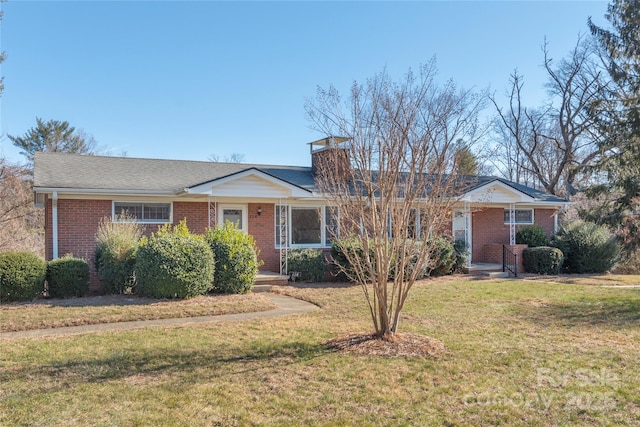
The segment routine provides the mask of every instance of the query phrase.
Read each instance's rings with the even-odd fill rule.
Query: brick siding
[[[491,245],[496,244],[500,246],[499,262],[502,262],[501,245],[510,243],[509,224],[504,224],[504,208],[486,208],[472,213],[472,230],[473,234],[472,243],[472,262],[495,262],[496,257],[494,253],[497,250]],[[534,223],[542,227],[549,237],[553,236],[554,220],[553,216],[557,211],[553,209],[535,209],[534,214]],[[517,225],[516,230],[524,226],[525,225]]]
[[[77,257],[85,259],[89,263],[91,276],[90,285],[90,292],[98,292],[102,286],[97,276],[94,265],[95,238],[99,222],[102,218],[112,216],[112,203],[108,200],[80,200],[58,199],[58,256],[61,257],[67,254],[72,254]],[[45,255],[47,260],[51,260],[53,256],[52,225],[52,200],[48,198],[45,204]]]
[[[254,237],[259,250],[258,259],[263,262],[259,269],[262,271],[280,272],[279,250],[275,249],[275,207],[273,203],[250,203],[248,206],[248,233]],[[261,208],[261,215],[257,213],[259,208]]]
[[[176,225],[181,221],[186,218],[187,225],[190,231],[197,234],[203,234],[209,225],[209,217],[208,202],[173,202],[173,224]],[[215,225],[215,218],[212,218],[212,221]],[[213,210],[211,215],[214,215]]]
[[[91,277],[90,291],[95,292],[100,290],[101,286],[93,265],[93,256],[95,248],[95,237],[99,221],[104,217],[112,216],[112,202],[108,200],[80,200],[58,199],[58,255],[62,256],[69,253],[87,260],[90,265]],[[494,262],[495,256],[492,244],[509,244],[509,225],[504,223],[504,210],[500,208],[487,208],[473,213],[473,262]],[[279,272],[279,251],[275,247],[274,212],[274,203],[248,203],[248,231],[255,239],[259,252],[258,259],[263,262],[259,270],[266,271]],[[208,207],[206,202],[173,202],[173,223],[177,224],[185,217],[190,230],[196,233],[204,233],[208,225]],[[53,258],[52,231],[52,201],[48,197],[45,202],[45,254],[47,261]],[[550,237],[553,233],[553,229],[555,209],[536,209],[534,215],[535,223],[543,227]],[[159,228],[155,225],[148,225],[144,234],[149,235]],[[260,208],[261,214],[257,215]]]

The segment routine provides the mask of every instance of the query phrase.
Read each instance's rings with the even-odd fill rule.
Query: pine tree
[[[588,195],[595,197],[612,196],[597,211],[591,212],[591,218],[614,225],[618,225],[635,216],[640,205],[640,0],[614,0],[608,7],[608,12],[605,16],[611,25],[609,29],[598,27],[589,19],[589,26],[593,35],[601,48],[601,57],[611,79],[606,90],[607,96],[597,107],[599,111],[599,131],[603,137],[600,144],[601,152],[601,159],[597,166],[601,179],[601,183],[591,188]]]
[[[8,138],[12,141],[14,145],[22,150],[21,154],[25,155],[31,165],[36,151],[51,152],[57,152],[83,154],[89,154],[93,153],[96,144],[94,139],[80,131],[78,131],[66,121],[50,120],[45,122],[40,118],[36,118],[36,126],[28,130],[24,135],[19,137],[8,135]]]

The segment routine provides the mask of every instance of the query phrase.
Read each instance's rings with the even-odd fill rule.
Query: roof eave
[[[114,194],[115,195],[134,195],[157,196],[174,196],[178,194],[174,191],[130,189],[93,189],[79,188],[57,187],[52,187],[34,186],[33,189],[35,193],[51,193],[56,192],[59,194],[68,194],[89,195],[93,194],[98,195]]]

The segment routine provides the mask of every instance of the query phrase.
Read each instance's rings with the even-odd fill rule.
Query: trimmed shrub
[[[562,268],[564,260],[564,256],[561,250],[557,248],[545,246],[537,246],[539,247],[526,248],[523,252],[523,265],[526,272],[531,273],[549,275],[555,275],[559,274]]]
[[[456,239],[453,244],[455,252],[455,263],[453,268],[453,272],[463,272],[463,271],[467,265],[469,254],[469,249],[467,244],[464,240],[460,239]]]
[[[416,241],[408,242],[407,246],[415,253],[409,259],[405,269],[405,275],[409,275],[417,268],[416,264],[419,253],[422,249],[422,245],[426,244],[432,246],[428,249],[431,253],[426,265],[423,266],[415,278],[420,279],[430,276],[440,276],[450,274],[453,270],[456,263],[456,254],[453,242],[449,239],[444,237],[437,237],[428,240],[426,243],[422,241]]]
[[[355,281],[356,276],[355,271],[349,260],[349,256],[356,256],[360,258],[364,257],[364,250],[362,241],[354,237],[345,237],[347,238],[335,239],[332,241],[331,256],[337,270],[336,279],[340,281]],[[370,247],[370,256],[372,260],[374,259],[373,254],[373,249]]]
[[[31,253],[23,252],[6,252],[0,254],[0,302],[24,301],[31,300],[43,293],[47,269],[45,261]]]
[[[79,297],[86,295],[89,289],[90,275],[88,263],[83,259],[75,258],[71,255],[65,255],[64,257],[50,261],[47,265],[47,282],[49,295],[56,298]]]
[[[242,294],[251,292],[258,269],[257,251],[254,238],[250,235],[238,229],[234,223],[227,221],[224,225],[213,229],[208,229],[205,238],[213,253],[215,261],[215,273],[213,283],[215,289],[223,293]]]
[[[103,218],[99,224],[96,239],[97,245],[94,256],[94,264],[98,275],[105,285],[105,292],[119,294],[131,292],[135,284],[134,270],[139,240],[143,236],[144,227],[140,224],[133,222],[133,218],[121,216],[114,221],[109,218]]]
[[[214,260],[210,247],[202,237],[189,233],[186,222],[182,221],[179,225],[172,227],[168,224],[148,238],[142,238],[138,250],[135,268],[136,284],[135,288],[140,295],[158,298],[187,298],[206,294],[212,287],[214,268]]]
[[[427,241],[426,244],[431,245],[431,257],[427,265],[421,267],[421,271],[415,276],[419,279],[429,276],[438,276],[448,274],[452,272],[456,263],[456,253],[453,242],[449,239],[444,237],[437,237]],[[332,244],[332,257],[335,263],[339,265],[340,271],[336,277],[340,280],[349,280],[350,277],[355,277],[355,273],[353,267],[348,263],[348,254],[360,257],[364,256],[364,250],[362,247],[362,242],[356,238],[345,238],[347,239],[334,240]],[[426,242],[418,241],[411,241],[407,243],[407,250],[412,251],[405,267],[405,276],[410,275],[417,267],[417,258],[422,246]],[[390,270],[390,280],[394,276],[396,268],[395,261]],[[374,260],[373,248],[370,248],[370,256],[373,262]]]
[[[288,268],[289,272],[300,272],[299,280],[307,282],[318,282],[322,281],[326,270],[326,264],[324,254],[321,250],[309,249],[296,249],[288,252]]]
[[[533,225],[525,226],[518,229],[516,233],[516,244],[526,244],[530,247],[549,246],[549,240],[546,233],[542,227],[536,224]]]
[[[456,251],[453,243],[450,239],[443,237],[436,237],[427,241],[427,244],[433,245],[431,259],[430,267],[428,270],[428,275],[433,276],[438,276],[451,274],[456,264]]]
[[[569,273],[602,273],[614,268],[620,257],[620,249],[614,235],[608,231],[606,227],[583,221],[575,221],[562,228],[551,245],[563,251],[564,257],[564,270]]]

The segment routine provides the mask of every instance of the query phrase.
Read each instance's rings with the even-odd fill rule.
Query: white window
[[[172,216],[172,203],[157,203],[135,202],[121,202],[113,201],[113,218],[124,217],[129,217],[134,218],[136,222],[143,223],[170,223]]]
[[[275,241],[276,247],[326,247],[331,245],[331,240],[338,235],[338,229],[337,208],[333,207],[305,206],[292,206],[276,205],[275,214]]]
[[[515,218],[513,222],[516,224],[533,224],[533,220],[534,218],[533,213],[533,209],[517,209],[513,212],[515,212]],[[510,224],[511,222],[510,213],[510,209],[504,209],[504,224]]]

